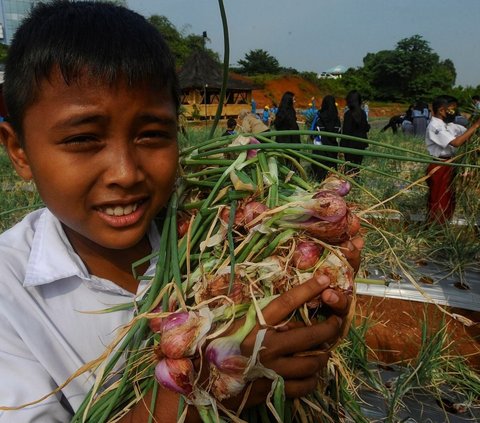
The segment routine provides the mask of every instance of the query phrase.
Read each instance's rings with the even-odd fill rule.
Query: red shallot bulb
[[[351,188],[350,183],[346,180],[339,179],[339,178],[334,176],[330,176],[325,179],[321,184],[321,188],[326,190],[330,190],[335,192],[342,197],[348,194]]]
[[[163,358],[157,364],[155,368],[155,377],[160,384],[167,389],[184,395],[188,395],[193,391],[194,373],[194,368],[191,360],[186,358],[175,359]]]
[[[297,244],[294,252],[292,258],[293,263],[296,268],[300,270],[305,270],[313,267],[317,263],[321,256],[323,252],[323,247],[311,241],[302,241]]]
[[[339,195],[332,191],[324,190],[319,190],[312,198],[312,199],[305,202],[304,207],[310,211],[312,216],[328,222],[338,222],[347,214],[347,205],[344,199]]]
[[[252,149],[247,151],[247,159],[251,159],[257,156],[258,150],[259,149]],[[256,138],[252,137],[250,137],[249,142],[249,144],[253,145],[254,144],[260,144],[260,143]]]
[[[244,214],[245,224],[248,224],[264,212],[268,210],[268,207],[262,203],[255,201],[251,201],[247,203],[246,203],[244,207]]]
[[[240,348],[240,342],[233,336],[218,338],[212,341],[208,346],[205,353],[205,357],[210,364],[210,381],[212,393],[217,399],[222,400],[238,394],[242,391],[245,386],[245,380],[244,373],[248,364],[249,358],[242,355]]]
[[[198,347],[204,340],[204,338],[210,329],[211,323],[208,319],[192,311],[188,312],[176,312],[171,314],[163,319],[160,326],[160,339],[159,346],[164,356],[171,358],[179,358],[191,356],[197,351]]]

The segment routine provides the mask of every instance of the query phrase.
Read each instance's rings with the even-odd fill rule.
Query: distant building
[[[328,78],[332,79],[336,79],[341,78],[347,69],[346,67],[341,65],[338,65],[334,67],[322,72],[318,74],[318,78],[324,79],[328,79]]]
[[[11,43],[13,35],[23,19],[25,18],[31,9],[40,0],[0,0],[0,42],[8,45]]]
[[[0,42],[7,45],[11,43],[14,34],[21,22],[28,14],[32,7],[36,4],[40,2],[40,0],[0,0]],[[115,3],[125,6],[127,7],[126,0],[116,0]]]

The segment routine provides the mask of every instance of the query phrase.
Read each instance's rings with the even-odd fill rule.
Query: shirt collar
[[[431,120],[435,123],[435,121],[437,125],[441,125],[440,124],[445,126],[446,127],[447,125],[443,119],[433,116],[432,116]]]
[[[70,243],[65,233],[59,220],[46,208],[39,219],[38,224],[32,242],[31,251],[27,265],[26,273],[24,283],[25,287],[42,285],[63,279],[76,276],[84,280],[101,279],[90,275],[85,265],[81,259],[76,253]],[[149,232],[149,238],[153,251],[158,250],[160,238],[157,230],[153,222]],[[147,275],[151,275],[155,268],[156,260],[156,255],[150,262],[150,266],[146,273]]]

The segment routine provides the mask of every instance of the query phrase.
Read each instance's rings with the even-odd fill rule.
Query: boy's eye
[[[86,134],[84,135],[78,135],[69,137],[63,140],[61,143],[67,151],[78,152],[85,152],[96,151],[102,147],[102,142],[96,137],[92,135]]]
[[[78,144],[82,144],[94,142],[98,142],[98,139],[92,135],[86,134],[84,135],[79,135],[68,138],[63,141],[63,144],[72,145]]]
[[[145,131],[139,134],[137,138],[137,143],[148,144],[161,144],[170,142],[175,139],[175,134],[168,131],[156,130],[150,131]]]

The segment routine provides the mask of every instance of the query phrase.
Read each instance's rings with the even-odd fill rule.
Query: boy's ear
[[[23,180],[28,181],[32,179],[32,174],[28,159],[24,149],[22,146],[18,136],[16,132],[9,123],[3,121],[0,125],[0,143],[4,146],[11,161],[17,173]]]

